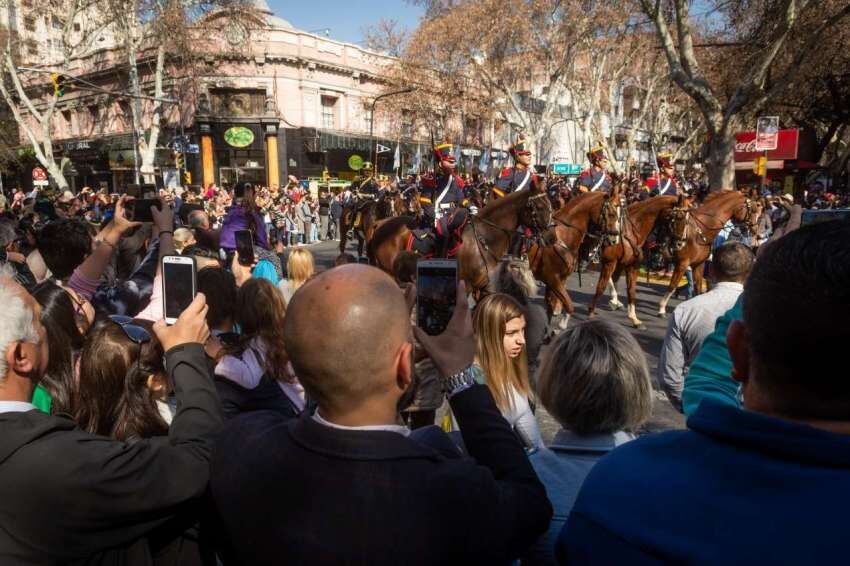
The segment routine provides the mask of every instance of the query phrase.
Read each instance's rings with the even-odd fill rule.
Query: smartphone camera
[[[417,266],[417,325],[430,335],[438,335],[444,331],[452,317],[456,301],[457,285],[457,262],[453,260],[428,260],[419,262]]]

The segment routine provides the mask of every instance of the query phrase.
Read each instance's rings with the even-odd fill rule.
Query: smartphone
[[[420,260],[417,265],[417,293],[416,320],[417,325],[430,335],[437,335],[443,333],[451,318],[455,307],[457,290],[457,261],[452,259]]]
[[[160,200],[156,198],[151,199],[137,199],[133,201],[133,220],[140,222],[153,222],[153,217],[150,209],[152,206],[161,210],[162,204]]]
[[[162,257],[163,315],[167,324],[174,324],[179,316],[192,303],[197,291],[195,258],[190,256],[167,255]]]
[[[801,226],[834,220],[845,220],[850,219],[850,209],[829,209],[825,210],[803,210],[801,218]]]
[[[235,232],[235,241],[238,260],[241,265],[249,266],[254,263],[253,237],[250,230],[239,230]]]

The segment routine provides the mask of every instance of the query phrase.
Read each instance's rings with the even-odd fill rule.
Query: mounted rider
[[[613,187],[613,179],[607,171],[608,159],[603,146],[596,146],[586,153],[591,165],[590,167],[581,172],[576,183],[576,188],[578,192],[590,192],[601,191],[610,194]]]
[[[672,154],[668,152],[663,152],[658,154],[656,160],[659,170],[659,178],[651,177],[646,180],[646,185],[649,189],[652,196],[660,196],[667,195],[678,196],[680,193],[680,187],[675,175],[674,163]]]
[[[513,167],[504,168],[495,183],[493,194],[495,198],[500,198],[510,193],[537,185],[537,178],[531,167],[531,163],[532,159],[531,152],[527,150],[525,136],[519,136],[509,151],[515,162]]]
[[[362,211],[379,196],[380,190],[380,186],[375,177],[372,164],[369,162],[364,162],[357,177],[352,183],[350,188],[353,197],[352,204],[356,213],[353,225],[356,228],[360,226],[362,215]]]
[[[437,165],[436,175],[424,177],[421,182],[420,202],[424,213],[424,222],[429,228],[434,230],[435,238],[437,242],[437,257],[445,257],[447,253],[447,248],[451,234],[459,229],[466,217],[465,210],[453,210],[462,207],[465,203],[464,184],[461,178],[455,174],[456,160],[453,153],[454,147],[450,142],[445,141],[433,148],[434,160]]]

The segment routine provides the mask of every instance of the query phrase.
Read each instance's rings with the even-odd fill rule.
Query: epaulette
[[[500,177],[508,177],[511,175],[512,169],[508,167],[505,167],[501,172]]]
[[[454,175],[455,182],[457,186],[459,189],[463,189],[465,186],[465,184],[462,178],[456,175]]]

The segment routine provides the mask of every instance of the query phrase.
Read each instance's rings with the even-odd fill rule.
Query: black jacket
[[[174,528],[173,523],[195,504],[207,487],[212,438],[221,427],[220,409],[202,346],[186,345],[171,349],[166,355],[166,364],[178,401],[178,410],[167,436],[127,443],[89,434],[77,428],[71,420],[36,411],[0,413],[0,564],[108,564],[113,565],[150,564],[159,545],[149,545],[145,538],[159,527]]]
[[[225,534],[219,537],[227,565],[238,564],[363,564],[373,565],[504,564],[521,555],[547,527],[552,511],[544,489],[530,465],[522,447],[494,403],[486,386],[479,385],[455,395],[450,402],[470,454],[475,458],[446,456],[445,452],[391,431],[362,432],[334,429],[317,423],[306,413],[294,420],[267,411],[244,415],[228,422],[214,452],[210,490]]]
[[[274,380],[264,375],[255,389],[247,389],[229,379],[219,376],[215,376],[215,384],[221,403],[224,419],[230,419],[244,413],[256,411],[273,411],[287,418],[295,418],[299,412]]]

